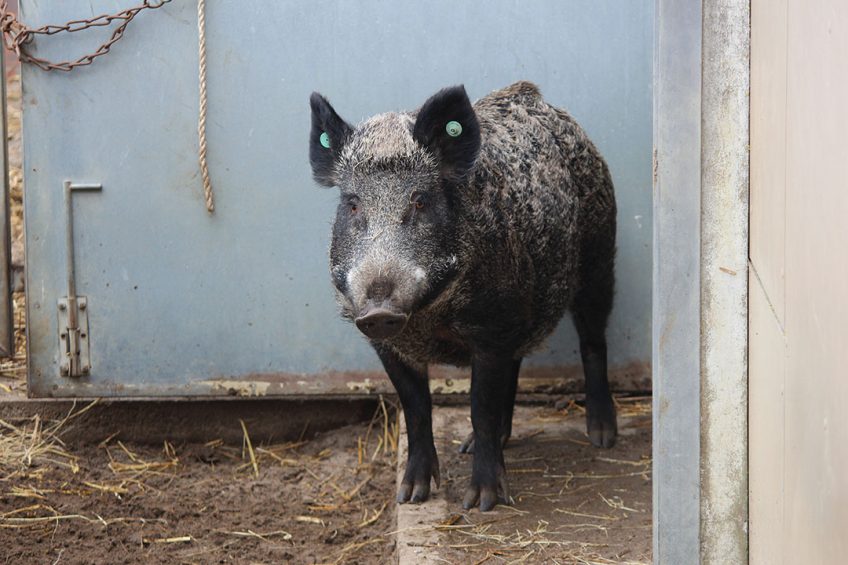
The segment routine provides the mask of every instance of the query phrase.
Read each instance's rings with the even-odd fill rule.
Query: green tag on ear
[[[449,121],[446,125],[446,131],[449,136],[454,137],[458,137],[462,132],[462,127],[460,123],[456,121]]]
[[[329,136],[327,132],[322,132],[319,139],[321,144],[324,148],[329,149],[330,147],[330,140]]]

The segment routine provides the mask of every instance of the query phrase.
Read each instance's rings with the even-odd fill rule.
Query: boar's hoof
[[[474,454],[474,448],[475,438],[473,430],[467,436],[458,449],[458,453],[463,454]],[[502,447],[505,447],[510,437],[510,433],[508,433],[501,436],[501,443]]]
[[[371,339],[386,339],[394,336],[400,333],[406,324],[407,319],[407,315],[394,312],[385,308],[369,308],[362,315],[355,320],[356,325],[361,332]]]
[[[431,476],[437,488],[440,484],[440,475],[438,459],[434,452],[430,457],[409,457],[403,479],[397,494],[397,502],[401,504],[409,502],[416,503],[424,502],[429,498]]]
[[[617,434],[617,426],[615,408],[610,400],[609,404],[601,407],[593,408],[587,405],[587,432],[589,439],[593,446],[598,447],[609,448],[615,445]]]
[[[482,480],[476,477],[476,473],[472,474],[471,483],[466,490],[463,501],[463,509],[468,510],[479,503],[479,508],[481,512],[486,512],[493,509],[499,501],[505,504],[511,504],[511,499],[505,470],[502,465],[498,467],[495,480]]]

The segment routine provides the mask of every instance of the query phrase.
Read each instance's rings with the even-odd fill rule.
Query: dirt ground
[[[0,564],[52,563],[352,563],[375,564],[390,562],[394,551],[393,522],[397,425],[390,410],[378,413],[371,426],[367,423],[346,427],[306,440],[281,445],[230,447],[213,440],[205,444],[149,446],[123,444],[112,437],[96,444],[65,449],[52,430],[57,424],[0,422]]]
[[[149,446],[123,443],[113,436],[88,445],[64,446],[61,441],[62,422],[0,421],[0,563],[386,563],[397,559],[396,541],[407,546],[400,563],[434,562],[459,563],[650,563],[651,516],[650,399],[618,399],[621,435],[615,448],[602,451],[587,445],[582,408],[574,402],[559,410],[551,406],[517,406],[514,438],[505,453],[514,503],[487,513],[461,510],[461,497],[469,476],[470,458],[455,451],[468,429],[468,407],[437,407],[435,420],[443,483],[426,505],[395,506],[399,422],[389,403],[368,423],[345,427],[295,442],[263,446],[250,444],[248,429],[242,447],[224,445],[217,439],[201,444]],[[397,514],[413,516],[413,527],[402,525]],[[84,412],[76,417],[84,425]]]

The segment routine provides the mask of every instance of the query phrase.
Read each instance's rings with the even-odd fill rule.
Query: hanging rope
[[[199,148],[199,164],[202,177],[204,196],[207,210],[210,214],[214,212],[214,205],[213,190],[208,170],[207,155],[206,125],[207,103],[206,68],[205,9],[205,0],[198,0],[198,26],[199,48],[199,113],[198,126]]]

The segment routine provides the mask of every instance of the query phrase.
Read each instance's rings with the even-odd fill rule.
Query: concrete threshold
[[[617,445],[610,450],[591,447],[585,435],[585,416],[581,407],[571,404],[559,411],[549,405],[516,406],[513,437],[504,453],[513,501],[511,506],[499,505],[489,513],[462,510],[461,499],[471,474],[471,456],[456,453],[459,444],[471,429],[469,406],[435,406],[433,413],[435,443],[440,461],[442,484],[424,504],[396,505],[396,557],[399,564],[474,563],[491,559],[532,563],[563,562],[604,562],[651,563],[651,426],[650,399],[633,401],[624,399],[619,405],[619,436]],[[396,484],[400,485],[407,458],[406,432],[401,430]]]

